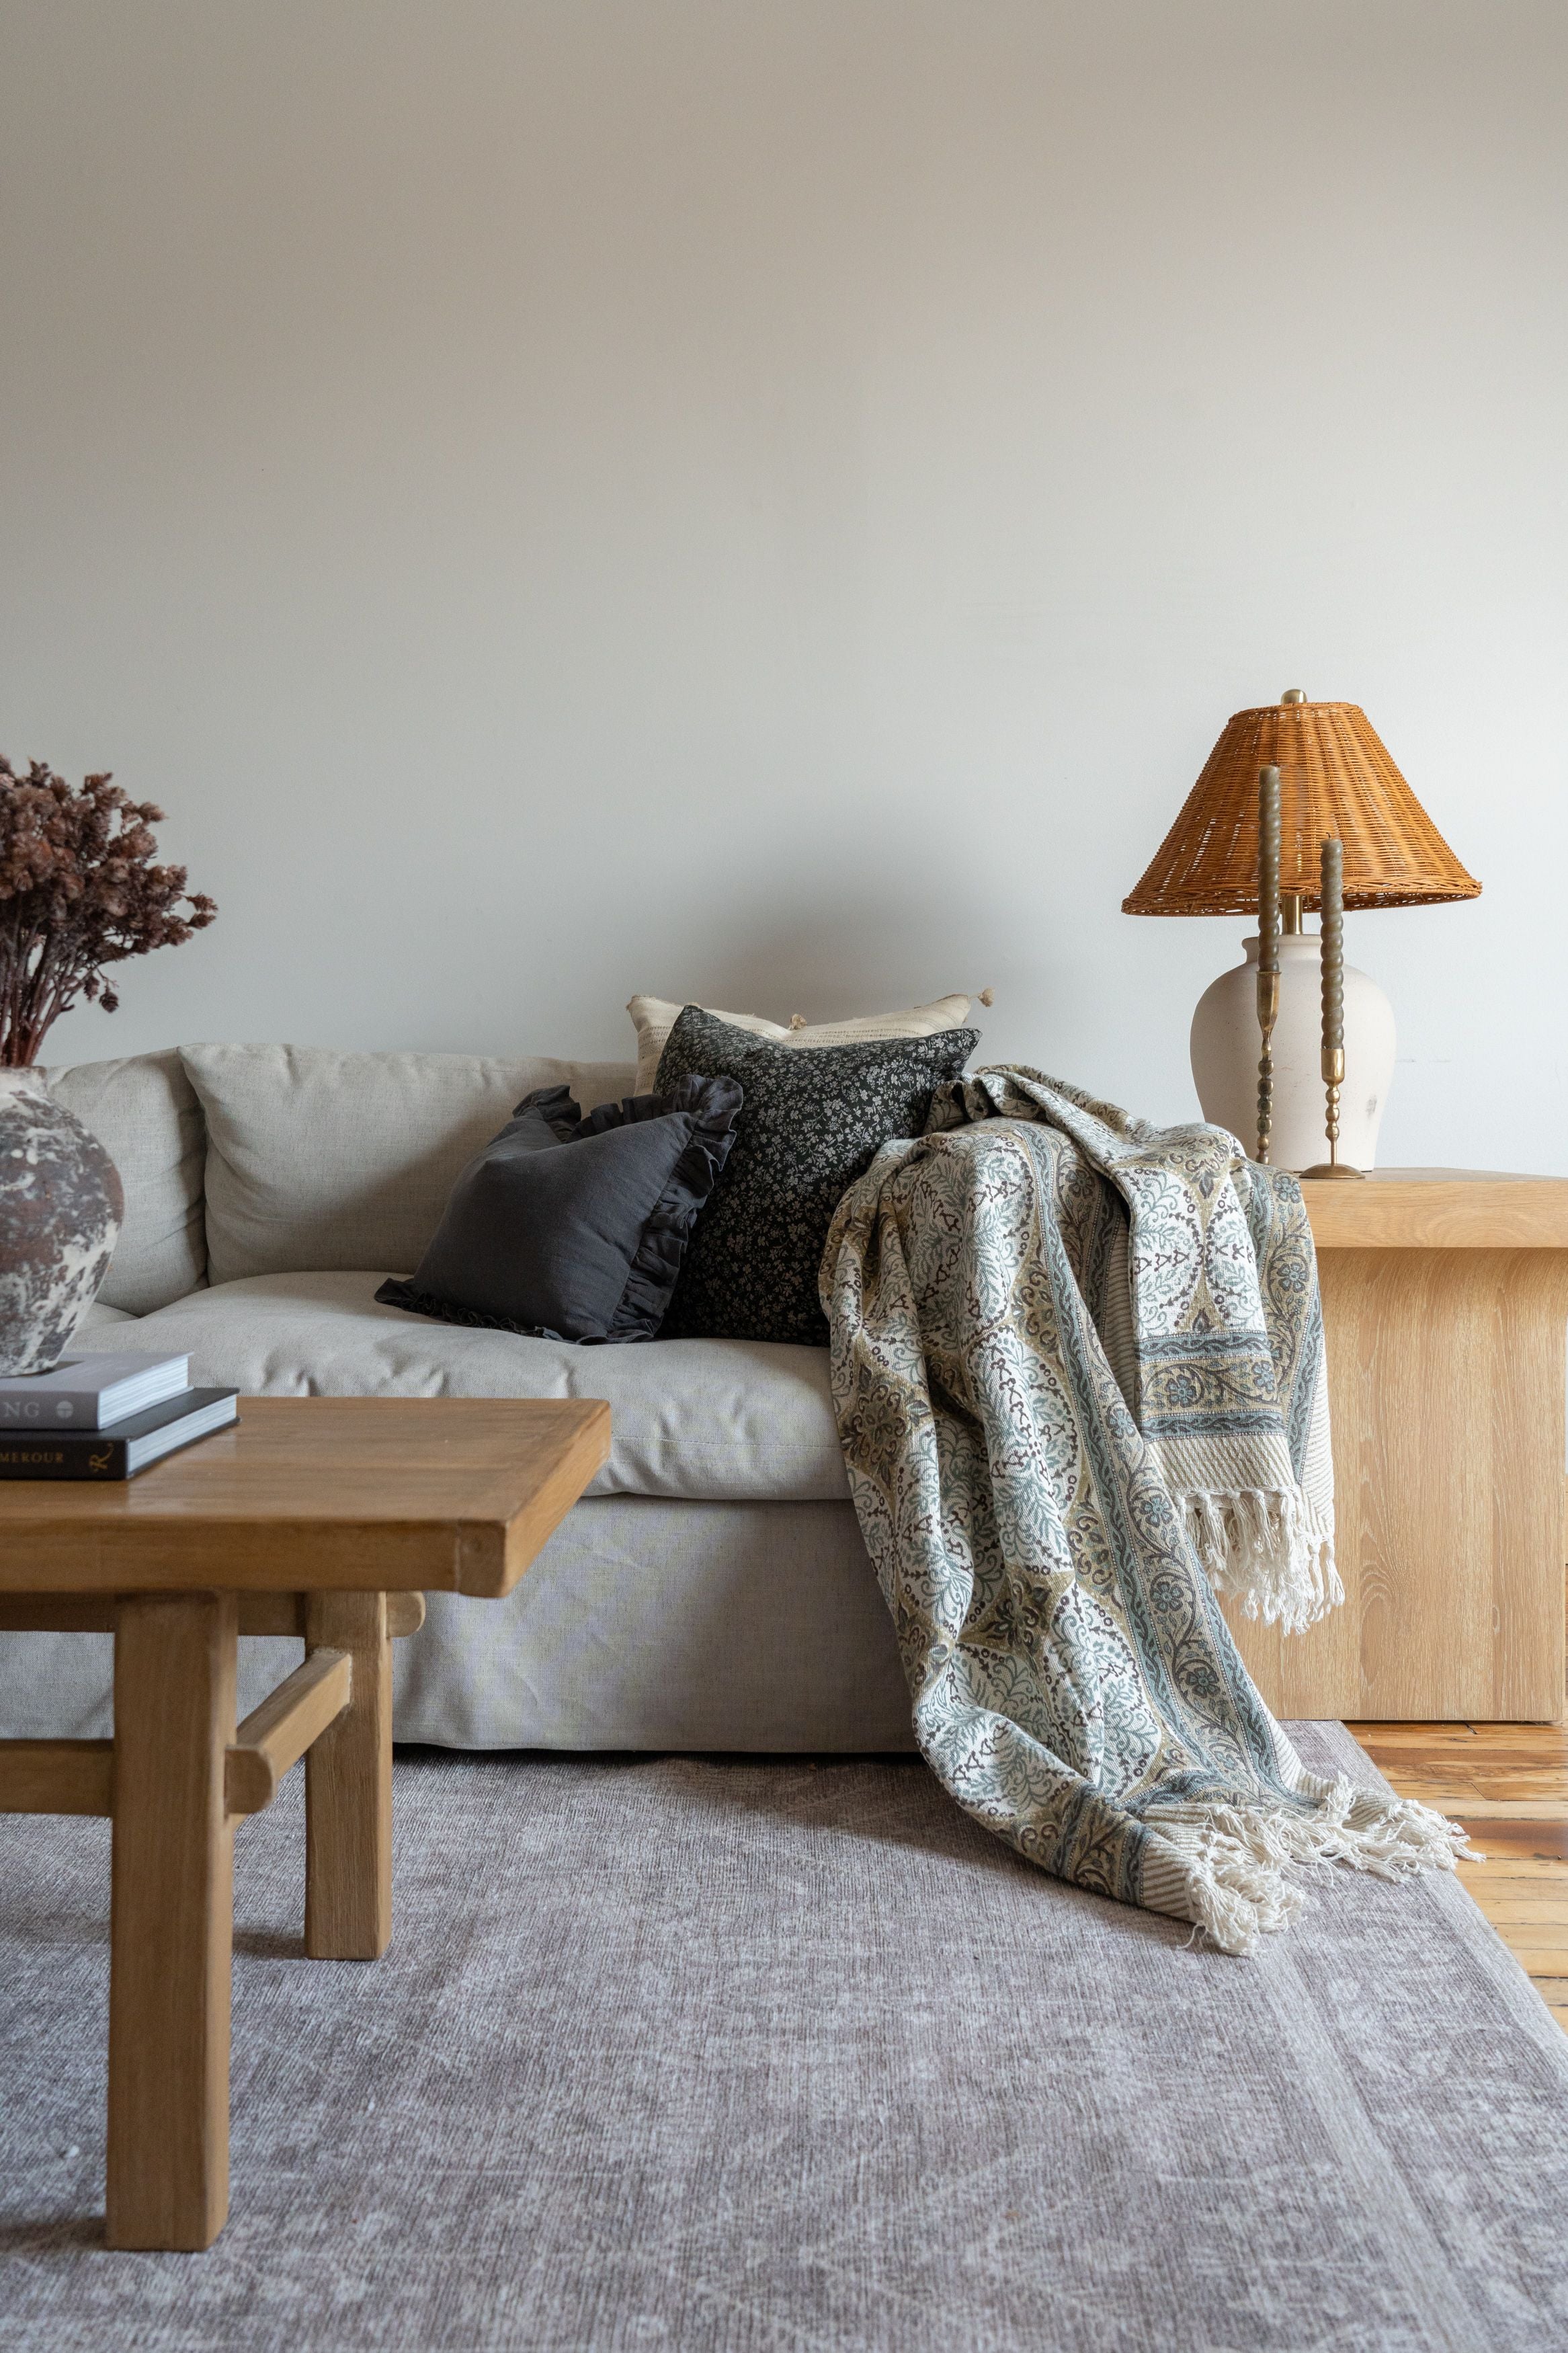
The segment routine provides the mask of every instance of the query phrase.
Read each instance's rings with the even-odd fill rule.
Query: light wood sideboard
[[[1333,1427],[1338,1560],[1346,1602],[1302,1636],[1287,1637],[1226,1609],[1243,1654],[1269,1705],[1283,1717],[1557,1721],[1563,1715],[1565,1477],[1568,1421],[1568,1180],[1449,1169],[1388,1170],[1358,1183],[1303,1182],[1319,1258]]]

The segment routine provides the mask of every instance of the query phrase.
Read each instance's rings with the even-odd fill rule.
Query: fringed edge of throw
[[[1315,1800],[1309,1809],[1193,1802],[1152,1810],[1142,1818],[1159,1843],[1144,1859],[1142,1901],[1148,1908],[1192,1921],[1225,1953],[1246,1957],[1255,1948],[1258,1935],[1282,1929],[1300,1913],[1308,1899],[1289,1874],[1294,1869],[1338,1863],[1393,1881],[1432,1869],[1453,1870],[1459,1856],[1472,1854],[1464,1828],[1421,1804],[1358,1788],[1342,1775],[1330,1782],[1304,1775],[1301,1794]]]
[[[1343,1588],[1336,1567],[1332,1523],[1321,1524],[1299,1492],[1187,1491],[1181,1498],[1186,1533],[1215,1592],[1240,1599],[1246,1616],[1281,1625],[1286,1634],[1301,1631],[1344,1600]]]

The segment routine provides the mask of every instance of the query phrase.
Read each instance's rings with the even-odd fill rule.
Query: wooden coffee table
[[[114,1631],[114,1739],[0,1742],[0,1810],[112,1816],[107,2239],[113,2248],[196,2250],[211,2244],[226,2215],[234,1821],[269,1804],[283,1774],[306,1757],[305,1952],[313,1958],[375,1959],[391,1929],[391,1636],[418,1627],[427,1589],[496,1598],[509,1591],[608,1456],[610,1409],[597,1400],[244,1399],[239,1423],[123,1484],[0,1483],[0,1628]],[[236,1634],[302,1634],[306,1662],[236,1727]]]

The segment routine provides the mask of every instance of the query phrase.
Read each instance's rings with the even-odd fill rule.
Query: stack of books
[[[163,1457],[236,1420],[237,1389],[188,1387],[189,1356],[161,1357],[127,1354],[68,1356],[47,1373],[0,1377],[0,1479],[126,1481]]]

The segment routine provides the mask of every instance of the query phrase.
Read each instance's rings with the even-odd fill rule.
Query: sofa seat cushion
[[[847,1486],[828,1388],[826,1352],[807,1346],[703,1339],[584,1349],[563,1342],[441,1324],[374,1302],[377,1273],[303,1272],[246,1278],[212,1287],[137,1322],[136,1347],[190,1354],[193,1383],[233,1386],[248,1395],[583,1397],[606,1399],[612,1410],[612,1453],[590,1492],[708,1500],[845,1501]],[[119,1335],[82,1335],[89,1346],[113,1347]]]
[[[96,1333],[139,1323],[142,1319],[124,1310],[109,1305],[100,1297],[89,1305],[77,1328],[73,1340],[80,1341]]]

